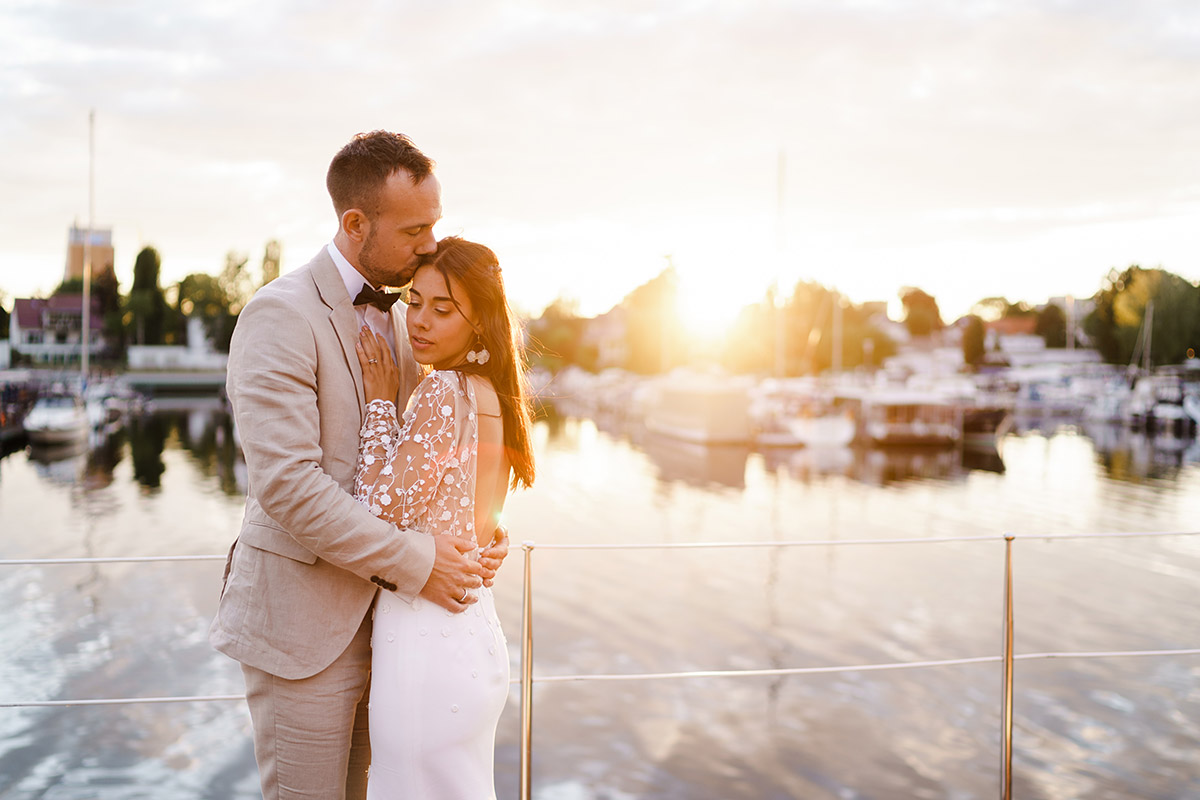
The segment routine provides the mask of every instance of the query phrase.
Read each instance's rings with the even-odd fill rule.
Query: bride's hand
[[[399,388],[399,378],[397,369],[389,347],[383,337],[375,334],[364,324],[355,348],[362,371],[364,391],[366,402],[380,399],[395,402]]]
[[[484,568],[484,585],[489,587],[493,585],[496,573],[509,552],[509,536],[506,527],[502,525],[497,525],[492,541],[481,550],[479,562]]]

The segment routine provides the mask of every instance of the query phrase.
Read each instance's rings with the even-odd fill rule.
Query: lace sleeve
[[[432,373],[419,386],[414,395],[413,407],[405,414],[405,421],[399,432],[393,404],[388,401],[371,401],[361,433],[359,460],[355,481],[355,496],[375,515],[393,521],[401,527],[413,527],[434,498],[436,490],[444,480],[457,482],[459,466],[455,451],[455,401],[453,388],[445,374]]]

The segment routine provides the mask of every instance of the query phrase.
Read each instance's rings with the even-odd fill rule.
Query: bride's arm
[[[369,505],[372,489],[381,472],[392,469],[390,464],[395,447],[399,440],[399,428],[395,403],[387,400],[371,400],[367,405],[365,418],[360,433],[360,442],[357,466],[354,483],[354,496],[361,503]]]
[[[459,480],[460,466],[454,451],[455,435],[455,400],[450,377],[442,373],[433,373],[422,381],[415,393],[411,410],[405,414],[405,422],[398,432],[393,403],[382,400],[371,401],[363,426],[358,467],[356,472],[355,495],[375,514],[391,520],[402,527],[411,527],[416,511],[426,507],[433,500],[437,486],[444,480]]]

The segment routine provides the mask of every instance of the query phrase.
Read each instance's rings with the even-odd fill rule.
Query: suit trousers
[[[254,735],[254,746],[264,800],[364,800],[370,757],[368,711],[372,617],[369,611],[349,646],[330,666],[308,679],[288,680],[242,664]]]

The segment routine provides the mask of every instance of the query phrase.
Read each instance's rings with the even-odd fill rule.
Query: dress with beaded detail
[[[479,601],[457,615],[419,597],[410,602],[389,591],[380,590],[373,619],[369,720],[372,757],[367,794],[368,800],[403,798],[470,800],[494,799],[494,744],[496,727],[508,693],[509,659],[490,587],[473,590]],[[369,403],[362,430],[354,494],[375,514],[402,527],[475,540],[475,494],[478,442],[475,389],[464,373],[434,370],[420,383],[400,426],[393,402],[378,400]]]

